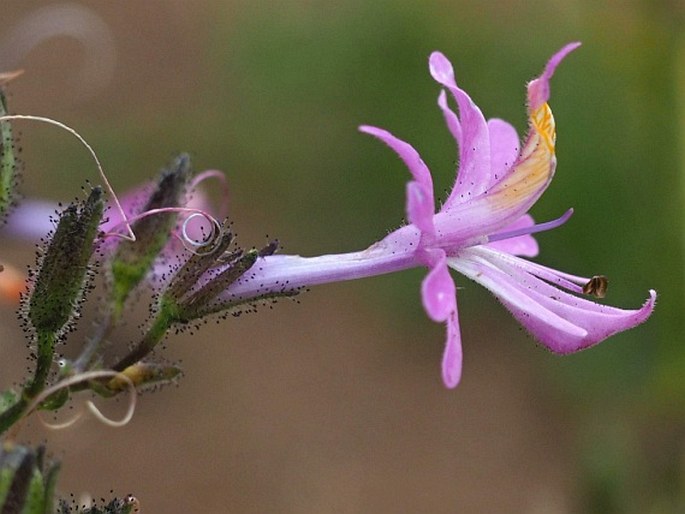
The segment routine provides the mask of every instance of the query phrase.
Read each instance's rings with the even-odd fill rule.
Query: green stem
[[[160,312],[153,324],[138,345],[132,350],[111,369],[117,371],[122,371],[128,367],[136,363],[148,355],[163,338],[173,322],[177,321],[177,308],[175,304],[164,302],[160,307]]]
[[[22,397],[17,402],[0,414],[0,435],[6,431],[18,421],[23,415],[25,410],[28,405],[28,402],[26,398]]]
[[[54,350],[55,338],[54,334],[50,333],[38,333],[38,340],[37,363],[35,375],[33,379],[24,389],[22,396],[30,400],[36,397],[45,387],[46,381],[51,368]]]
[[[37,361],[36,370],[33,378],[24,388],[20,399],[13,405],[0,414],[0,434],[4,432],[18,421],[25,413],[26,409],[34,398],[39,395],[45,387],[52,363],[55,341],[55,335],[51,333],[40,332],[38,335],[37,354]]]

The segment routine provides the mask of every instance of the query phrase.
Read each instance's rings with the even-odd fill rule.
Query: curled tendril
[[[126,230],[126,234],[111,231],[103,234],[103,237],[118,237],[133,242],[137,240],[131,225],[132,222],[150,215],[166,212],[181,212],[190,214],[184,221],[182,226],[181,235],[175,234],[186,249],[195,254],[208,254],[214,251],[224,231],[220,222],[213,216],[204,210],[186,207],[175,207],[152,209],[133,217],[127,216],[118,197],[105,174],[104,169],[95,151],[85,139],[74,129],[61,122],[47,117],[17,114],[0,116],[0,121],[21,120],[35,121],[52,125],[62,129],[73,135],[88,151],[95,162],[100,176],[107,190],[110,194],[117,210],[123,220],[113,228],[123,225]],[[196,176],[189,185],[193,191],[200,183],[212,178],[217,179],[222,183],[222,202],[220,209],[224,214],[227,209],[228,190],[225,176],[219,170],[208,170]],[[188,236],[188,221],[198,216],[203,216],[212,226],[212,231],[207,237],[200,241]]]
[[[217,219],[204,212],[196,212],[187,217],[183,222],[180,239],[186,249],[195,254],[200,254],[205,255],[213,253],[217,247],[224,233],[224,229]],[[196,240],[188,235],[188,224],[194,217],[203,217],[211,223],[212,227],[211,233],[209,234],[201,241]]]
[[[94,160],[96,164],[99,174],[107,190],[111,195],[117,210],[120,214],[128,234],[114,233],[108,233],[107,236],[121,237],[121,238],[135,242],[136,238],[125,212],[105,173],[100,161],[92,147],[86,141],[76,130],[56,120],[46,117],[30,115],[5,115],[0,117],[0,121],[19,120],[27,120],[40,122],[56,126],[68,132],[78,139],[81,144],[86,148]]]
[[[133,417],[137,401],[136,389],[132,381],[125,374],[111,370],[102,370],[85,372],[73,375],[62,380],[50,387],[42,391],[29,405],[25,412],[28,414],[37,408],[39,404],[53,394],[72,385],[93,379],[104,378],[112,378],[116,377],[122,379],[125,383],[129,392],[129,403],[127,411],[123,418],[119,420],[113,420],[107,417],[97,408],[93,402],[89,400],[85,402],[86,407],[95,418],[102,423],[108,426],[117,428],[122,427],[129,423]],[[59,430],[67,428],[71,426],[81,418],[82,414],[80,411],[74,418],[65,422],[57,424],[50,424],[41,419],[44,425],[50,429]]]
[[[124,221],[116,225],[115,228],[123,224],[129,224],[149,216],[164,213],[176,212],[177,213],[189,213],[182,223],[180,235],[175,232],[173,233],[181,242],[186,249],[195,254],[204,253],[211,253],[219,242],[224,230],[220,222],[213,216],[207,212],[201,209],[189,207],[167,207],[163,208],[151,209],[134,216],[129,217]],[[197,217],[201,217],[208,221],[212,227],[211,233],[201,240],[194,239],[188,233],[188,224],[190,220]],[[117,232],[104,234],[104,237],[121,236]]]

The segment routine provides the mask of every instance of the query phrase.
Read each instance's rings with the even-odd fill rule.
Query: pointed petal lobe
[[[528,99],[530,111],[534,111],[548,101],[550,94],[549,82],[560,62],[570,53],[582,44],[578,42],[573,42],[566,45],[550,58],[541,76],[530,82],[528,86]]]
[[[566,46],[551,58],[542,75],[529,84],[529,133],[527,139],[515,164],[507,174],[488,191],[488,198],[494,212],[506,213],[511,216],[512,221],[529,210],[541,195],[552,180],[556,167],[555,145],[556,141],[555,121],[551,109],[546,102],[549,97],[549,82],[556,68],[566,55],[579,45],[574,43]]]
[[[427,314],[433,321],[440,322],[447,320],[449,316],[456,308],[456,288],[446,263],[446,256],[444,250],[431,250],[426,252],[431,268],[429,272],[422,282],[422,301]]]
[[[599,304],[569,293],[542,280],[526,270],[526,261],[510,256],[506,256],[487,247],[466,249],[456,258],[448,260],[451,266],[491,291],[526,329],[547,348],[556,353],[565,354],[572,353],[594,345],[614,334],[632,328],[646,320],[652,314],[657,294],[650,290],[650,296],[640,309],[626,310]]]
[[[448,388],[455,388],[459,383],[461,379],[462,369],[462,348],[459,324],[458,319],[458,314],[456,309],[450,315],[447,321],[447,338],[442,361],[442,375],[444,383]]]
[[[359,130],[375,137],[383,142],[398,154],[414,177],[414,181],[409,183],[407,187],[407,201],[406,210],[409,221],[417,226],[424,232],[433,233],[433,216],[435,208],[432,178],[429,170],[416,150],[409,144],[397,138],[387,131],[372,126],[361,126]]]
[[[482,113],[469,96],[456,85],[452,66],[448,59],[440,52],[432,52],[429,61],[429,67],[432,77],[439,83],[448,89],[456,101],[459,108],[459,119],[461,135],[459,142],[459,168],[454,186],[448,198],[443,205],[443,210],[448,210],[454,204],[466,201],[480,194],[487,189],[492,179],[492,173],[490,159],[490,141],[487,123]]]

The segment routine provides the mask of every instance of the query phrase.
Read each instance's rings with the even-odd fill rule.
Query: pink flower
[[[504,120],[486,119],[468,95],[457,86],[451,64],[443,54],[435,52],[429,58],[431,76],[445,88],[439,95],[438,104],[459,148],[459,167],[454,188],[436,213],[431,173],[412,146],[380,128],[363,126],[359,129],[383,141],[404,161],[412,176],[406,187],[406,212],[409,223],[362,252],[308,258],[297,256],[271,255],[260,258],[251,270],[217,296],[217,310],[317,284],[382,274],[423,265],[429,269],[421,288],[423,307],[433,321],[446,323],[447,334],[441,374],[447,387],[455,387],[461,379],[462,355],[455,283],[448,269],[454,269],[490,290],[528,331],[554,353],[568,354],[594,345],[614,334],[632,328],[646,320],[653,311],[657,294],[653,290],[641,309],[625,310],[603,305],[579,296],[586,292],[602,296],[607,282],[604,277],[584,278],[560,272],[521,258],[537,256],[538,246],[531,234],[560,226],[571,216],[570,210],[558,220],[536,225],[528,212],[550,183],[555,171],[555,122],[547,102],[550,94],[549,82],[557,66],[580,43],[572,43],[564,47],[550,59],[542,75],[528,84],[529,133],[520,148],[516,130]],[[458,115],[449,107],[446,90],[458,105]]]

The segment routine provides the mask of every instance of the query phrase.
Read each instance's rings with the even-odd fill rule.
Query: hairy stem
[[[158,343],[162,341],[171,325],[177,320],[177,307],[173,304],[164,302],[160,307],[159,314],[148,331],[140,342],[123,358],[115,365],[111,368],[116,371],[121,371],[138,362],[149,354],[155,347]]]
[[[26,409],[30,403],[45,387],[52,363],[55,341],[55,334],[44,332],[39,332],[38,336],[37,353],[36,357],[37,361],[36,370],[32,380],[24,386],[21,397],[10,407],[0,414],[0,434],[4,432],[18,421],[25,413]]]

